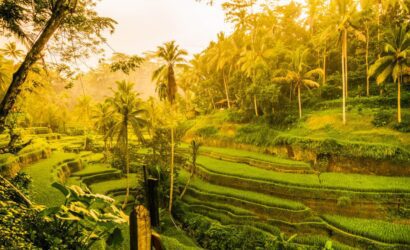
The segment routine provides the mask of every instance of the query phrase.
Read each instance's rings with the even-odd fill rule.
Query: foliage
[[[225,226],[200,215],[192,213],[183,213],[177,214],[176,212],[176,218],[182,222],[185,231],[199,243],[203,248],[210,249],[235,249],[239,248],[250,249],[268,249],[276,247],[276,237],[273,236],[251,227],[245,226]]]
[[[218,129],[212,126],[206,126],[208,127],[204,127],[197,130],[197,134],[202,137],[210,137],[218,133]]]
[[[374,115],[374,120],[373,118],[372,124],[376,127],[383,127],[388,125],[393,119],[391,112],[383,110],[380,110],[379,112]]]
[[[401,132],[408,133],[410,132],[410,114],[404,114],[402,118],[402,122],[400,123],[396,122],[392,125],[394,129]]]

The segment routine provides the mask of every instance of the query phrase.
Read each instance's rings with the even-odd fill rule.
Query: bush
[[[394,122],[392,127],[396,130],[401,132],[408,133],[410,132],[410,114],[407,114],[402,116],[402,123]]]
[[[288,128],[294,125],[298,121],[298,117],[296,114],[288,113],[290,112],[280,111],[282,112],[277,112],[270,115],[267,115],[265,119],[266,119],[270,126],[277,128]]]
[[[227,116],[226,119],[227,122],[242,123],[246,123],[251,121],[253,117],[253,113],[247,112],[240,110],[228,110]]]
[[[372,124],[377,127],[383,127],[389,124],[392,120],[392,115],[390,111],[382,110],[375,114],[373,119]]]
[[[204,127],[197,130],[197,134],[202,137],[209,137],[215,135],[217,132],[218,134],[218,129],[213,126],[206,126],[208,127]]]
[[[275,249],[276,243],[276,237],[271,236],[264,232],[253,227],[247,226],[230,225],[226,226],[198,214],[188,213],[182,213],[179,211],[178,215],[174,216],[181,221],[186,232],[198,242],[203,248],[212,250],[227,249]]]

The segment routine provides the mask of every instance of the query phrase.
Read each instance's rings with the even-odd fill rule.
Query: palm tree
[[[128,143],[129,135],[128,130],[131,128],[135,135],[136,135],[140,142],[144,141],[142,130],[147,124],[147,122],[145,118],[146,110],[141,108],[141,102],[136,92],[133,91],[134,84],[126,81],[117,81],[117,89],[114,93],[114,96],[108,100],[113,109],[113,117],[115,121],[112,127],[108,132],[108,135],[117,136],[117,145],[124,156],[125,165],[127,177],[127,183],[126,196],[122,206],[124,209],[128,201],[130,185],[129,184],[129,154]]]
[[[8,42],[10,43],[6,43],[4,48],[0,49],[0,53],[1,51],[4,55],[16,60],[18,60],[24,55],[23,50],[17,48],[16,43],[12,42]]]
[[[297,91],[298,99],[299,118],[302,118],[302,112],[301,91],[301,87],[312,88],[316,88],[320,86],[320,84],[312,79],[314,75],[323,75],[323,71],[320,67],[312,70],[308,70],[307,71],[308,67],[305,62],[307,54],[309,50],[307,49],[298,48],[294,53],[293,51],[292,57],[291,70],[288,71],[285,77],[277,77],[273,78],[273,82],[282,83],[289,83],[293,85]]]
[[[112,115],[112,108],[109,102],[105,101],[107,102],[100,103],[95,107],[94,114],[93,112],[92,118],[94,121],[94,125],[97,130],[101,133],[102,133],[104,142],[105,158],[106,159],[108,152],[108,147],[109,149],[107,142],[109,138],[109,133],[108,133],[113,126],[114,125],[114,121]]]
[[[270,37],[265,33],[263,35],[264,31],[260,31],[260,36],[255,35],[256,39],[252,39],[242,52],[238,61],[238,64],[241,65],[240,69],[251,79],[253,88],[256,89],[256,80],[258,75],[268,70],[269,68],[269,59],[273,58],[277,51],[276,47],[272,48],[267,41]],[[256,93],[253,94],[253,99],[255,115],[259,117],[258,109]]]
[[[161,60],[162,64],[158,69],[154,71],[153,75],[153,79],[160,83],[161,88],[158,90],[164,90],[166,87],[166,98],[169,102],[171,107],[171,114],[173,109],[176,94],[177,90],[177,85],[175,77],[175,68],[177,67],[184,66],[185,61],[184,57],[188,53],[184,50],[179,48],[179,45],[175,45],[175,41],[170,41],[172,42],[167,42],[163,45],[157,47],[157,51],[152,55]],[[174,128],[171,124],[171,148],[170,185],[170,190],[169,211],[171,214],[172,208],[173,193],[174,177],[174,151],[175,147],[174,136]],[[165,93],[162,91],[162,95],[160,95],[160,98],[164,99]]]
[[[400,26],[390,29],[386,36],[386,40],[384,49],[383,53],[379,59],[370,67],[369,72],[370,76],[374,76],[377,75],[376,80],[377,84],[383,84],[387,78],[391,76],[393,79],[394,83],[397,83],[398,90],[397,97],[397,112],[398,110],[397,119],[400,124],[401,122],[401,84],[403,80],[403,75],[404,69],[408,68],[410,65],[408,58],[408,55],[410,47],[410,31],[408,31],[408,25],[409,24],[405,23]]]
[[[343,124],[346,124],[346,99],[348,95],[348,82],[347,53],[348,45],[347,47],[348,32],[348,28],[350,23],[350,19],[352,14],[355,10],[355,6],[353,0],[334,0],[333,4],[335,5],[338,13],[339,18],[339,22],[338,29],[340,33],[341,49],[342,81],[342,85],[343,111]]]

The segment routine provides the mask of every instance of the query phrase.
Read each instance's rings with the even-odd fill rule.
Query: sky
[[[97,4],[97,10],[100,15],[110,17],[118,22],[114,35],[108,35],[108,43],[116,52],[120,52],[128,54],[141,54],[146,51],[153,51],[158,46],[168,41],[175,40],[180,47],[186,49],[190,54],[197,53],[205,49],[211,40],[215,40],[218,32],[223,31],[230,32],[232,25],[224,22],[224,14],[221,7],[218,3],[212,6],[207,5],[205,2],[197,2],[194,0],[103,0]],[[107,46],[107,56],[113,51]]]

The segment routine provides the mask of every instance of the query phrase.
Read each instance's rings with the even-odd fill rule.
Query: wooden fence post
[[[143,205],[138,205],[134,207],[130,215],[130,250],[151,250],[151,225],[149,213],[147,209]]]
[[[158,180],[153,178],[148,178],[148,193],[147,191],[148,199],[148,206],[150,214],[151,222],[151,226],[154,227],[158,227],[159,225],[159,215],[158,196],[157,188],[158,184]]]

